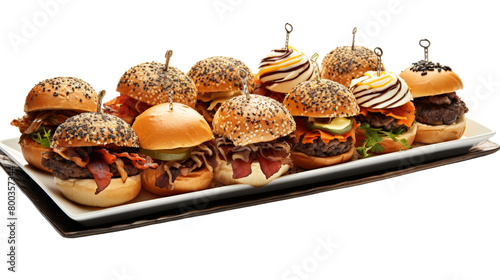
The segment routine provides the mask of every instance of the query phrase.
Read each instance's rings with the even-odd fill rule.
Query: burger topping
[[[138,106],[141,102],[124,94],[120,94],[119,96],[104,104],[103,107],[103,112],[109,114],[116,116],[122,119],[129,124],[130,124],[134,121],[135,117],[141,113],[141,111],[137,110],[138,108],[143,109],[144,106]]]
[[[19,131],[25,136],[36,133],[40,132],[43,128],[54,130],[52,129],[58,126],[69,118],[79,113],[78,112],[69,110],[49,110],[45,111],[40,111],[30,112],[26,114],[21,118],[13,120],[10,124],[19,128]]]
[[[110,171],[109,165],[103,160],[99,158],[92,158],[92,160],[90,160],[86,166],[88,170],[92,173],[93,177],[94,178],[97,185],[97,188],[95,193],[96,195],[98,194],[108,186],[110,182],[113,175]]]
[[[359,106],[362,107],[377,109],[387,109],[399,107],[412,100],[412,96],[406,83],[402,78],[388,71],[381,71],[379,76],[376,71],[368,71],[361,77],[352,81],[350,89],[351,89]]]
[[[418,72],[422,72],[421,74],[422,76],[426,75],[428,71],[432,71],[437,70],[438,72],[445,71],[452,71],[452,69],[448,66],[443,66],[439,64],[441,63],[434,63],[429,61],[421,60],[420,61],[413,63],[412,62],[412,67],[410,69],[411,71]]]
[[[31,138],[43,147],[46,148],[50,148],[51,134],[51,130],[49,129],[48,131],[43,127],[40,129],[35,133],[31,134]]]
[[[363,122],[360,127],[360,129],[364,130],[365,139],[362,146],[356,148],[357,152],[364,157],[370,156],[374,153],[379,153],[383,151],[383,147],[379,143],[383,141],[382,137],[387,137],[391,138],[395,142],[400,142],[403,146],[407,148],[412,148],[407,143],[406,139],[402,139],[398,141],[397,137],[407,131],[406,127],[393,130],[386,131],[381,128],[375,128],[371,127],[369,123]]]
[[[140,149],[139,152],[146,155],[150,156],[152,158],[165,161],[177,161],[184,160],[190,157],[193,147],[190,147],[186,148],[170,149],[158,150],[154,150]]]
[[[167,188],[172,191],[175,187],[175,180],[180,175],[187,176],[194,171],[204,167],[208,168],[212,172],[217,167],[217,163],[215,149],[211,143],[205,143],[193,148],[189,148],[190,153],[187,159],[181,160],[162,161],[157,169],[155,173],[155,185],[161,188]]]
[[[254,160],[258,161],[261,169],[267,179],[280,170],[281,166],[285,164],[291,165],[292,163],[288,157],[291,149],[288,143],[282,139],[278,139],[268,142],[250,144],[243,146],[236,146],[228,139],[223,137],[215,138],[216,146],[221,156],[227,163],[232,165],[234,179],[244,178],[252,173],[251,165]]]
[[[340,142],[346,142],[349,138],[354,139],[355,131],[354,129],[360,125],[356,122],[353,122],[351,129],[343,134],[332,134],[324,130],[318,129],[311,130],[307,126],[308,122],[306,118],[302,117],[295,117],[297,127],[294,133],[296,138],[301,140],[301,143],[307,144],[311,144],[318,138],[323,142],[327,144],[332,140],[336,140]]]
[[[314,118],[310,117],[306,123],[307,129],[314,130],[318,129],[326,132],[332,134],[337,135],[346,133],[351,130],[354,123],[354,118],[351,117],[347,118],[342,117],[334,118]]]
[[[362,115],[368,117],[369,113],[379,113],[386,116],[391,117],[397,120],[397,125],[405,125],[407,128],[412,126],[415,119],[415,107],[412,101],[406,103],[401,106],[395,108],[385,109],[376,109],[372,108],[360,107],[360,111],[359,115]]]

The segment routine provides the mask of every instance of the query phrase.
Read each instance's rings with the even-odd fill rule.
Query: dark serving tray
[[[202,204],[195,204],[181,208],[172,209],[127,220],[97,226],[87,227],[69,218],[43,190],[10,158],[0,148],[0,164],[7,173],[14,178],[18,186],[34,204],[40,212],[52,225],[57,232],[64,237],[73,238],[113,232],[186,218],[266,203],[343,188],[364,184],[440,166],[492,154],[500,149],[499,145],[490,141],[485,141],[474,146],[464,154],[457,155],[436,160],[431,159],[427,161],[413,162],[408,162],[397,167],[373,172],[361,175],[345,177],[341,179],[331,180],[274,191],[212,201],[206,201]]]

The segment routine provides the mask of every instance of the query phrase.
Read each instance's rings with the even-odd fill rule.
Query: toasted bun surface
[[[49,79],[43,80],[33,87],[31,91],[27,95],[23,111],[28,112],[44,110],[70,110],[86,112],[95,112],[97,109],[98,96],[94,89],[86,82],[80,79],[72,77],[57,77]]]
[[[65,180],[55,177],[54,178],[56,184],[60,192],[68,199],[77,203],[88,206],[107,207],[118,205],[129,201],[135,198],[139,193],[141,189],[141,178],[139,174],[134,176],[129,176],[124,184],[120,178],[112,178],[110,184],[102,191],[96,195],[95,193],[97,186],[94,179],[69,179]]]
[[[373,51],[363,46],[355,46],[354,50],[352,50],[352,46],[341,46],[343,47],[338,47],[330,52],[323,58],[321,66],[321,78],[335,81],[347,87],[350,87],[351,81],[361,76],[368,71],[377,71],[377,57]],[[382,64],[382,71],[385,70]]]
[[[399,142],[403,139],[406,139],[407,145],[411,146],[415,139],[415,136],[417,132],[417,126],[418,125],[414,124],[405,132],[396,137],[398,142],[393,141],[390,137],[382,137],[383,141],[379,143],[382,147],[383,151],[377,154],[383,154],[409,149]],[[364,130],[357,128],[355,132],[356,142],[355,147],[359,147],[362,146],[365,139]]]
[[[463,85],[461,80],[456,73],[450,70],[442,70],[426,71],[424,76],[422,71],[413,71],[412,66],[405,69],[399,76],[405,80],[411,91],[411,93],[414,98],[437,95],[445,93],[454,92],[463,88]]]
[[[24,138],[19,142],[23,156],[28,163],[33,166],[43,171],[52,173],[51,170],[45,168],[41,165],[42,153],[46,151],[51,151],[51,149],[49,148],[45,148],[35,141],[29,138]]]
[[[184,193],[206,189],[211,182],[213,177],[213,173],[206,167],[197,170],[192,172],[185,176],[181,174],[175,179],[172,191],[167,188],[161,188],[155,185],[156,178],[155,175],[155,170],[149,168],[144,170],[141,174],[142,181],[142,185],[144,189],[152,193],[162,196],[168,196],[176,194]]]
[[[318,82],[315,78],[314,80],[302,82],[294,87],[285,97],[283,104],[290,114],[294,116],[323,117],[348,117],[357,115],[360,112],[355,97],[348,88],[336,82],[330,80],[322,79]]]
[[[164,70],[165,64],[154,62],[147,62],[135,66],[126,71],[122,76],[117,85],[117,91],[133,98],[146,103],[150,105],[154,105],[168,102],[168,94],[173,91],[173,102],[182,103],[194,108],[197,97],[197,90],[192,80],[184,73],[175,67],[169,66],[167,71]]]
[[[214,175],[214,179],[224,185],[242,184],[246,184],[250,185],[254,187],[260,187],[265,185],[284,174],[289,170],[290,166],[286,164],[282,165],[280,169],[277,172],[267,179],[261,169],[260,165],[258,161],[251,162],[251,168],[252,170],[249,176],[237,179],[233,179],[233,174],[232,165],[225,163],[221,163],[215,170]]]
[[[312,169],[329,166],[340,163],[348,161],[352,158],[354,151],[354,146],[347,152],[336,156],[328,157],[317,157],[305,154],[300,152],[294,151],[291,152],[291,158],[293,162],[294,166],[297,166],[304,169]]]
[[[115,116],[103,113],[82,113],[69,118],[55,130],[51,143],[51,148],[60,147],[77,147],[114,145],[122,147],[139,147],[138,137],[130,126],[123,120]]]
[[[218,56],[214,56],[199,61],[189,70],[187,74],[194,82],[200,93],[232,91],[239,91],[243,90],[243,86],[238,74],[239,68],[243,68],[248,74],[247,81],[247,85],[250,92],[254,91],[255,85],[255,77],[251,70],[241,61],[230,57]]]
[[[214,134],[224,137],[232,141],[236,145],[247,145],[253,143],[267,142],[287,135],[295,131],[296,125],[292,115],[277,101],[271,98],[259,95],[250,94],[249,100],[246,95],[241,95],[233,98],[223,103],[216,113],[212,122]]]
[[[463,135],[465,131],[466,127],[466,120],[465,116],[463,116],[454,123],[450,125],[438,125],[434,126],[420,123],[417,122],[417,131],[415,141],[420,143],[431,144],[454,140],[460,139]]]
[[[137,117],[132,127],[139,138],[141,148],[153,150],[166,149],[170,149],[196,146],[213,138],[213,135],[209,125],[201,115],[192,108],[180,103],[173,103],[173,110],[170,110],[168,103],[152,106]]]

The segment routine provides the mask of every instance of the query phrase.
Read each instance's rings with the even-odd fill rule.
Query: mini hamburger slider
[[[323,58],[321,66],[321,79],[328,79],[339,83],[347,87],[350,87],[351,81],[362,76],[367,71],[377,71],[377,57],[373,51],[363,46],[359,46],[355,45],[354,37],[357,29],[354,27],[353,34],[353,41],[352,46],[341,46],[336,48],[330,52]],[[382,64],[381,71],[385,70]]]
[[[193,65],[187,74],[194,82],[197,88],[198,92],[196,104],[196,109],[207,121],[211,125],[215,113],[221,104],[225,101],[233,97],[241,94],[243,86],[237,74],[239,69],[243,69],[249,74],[248,87],[251,92],[255,87],[254,77],[250,69],[241,61],[235,58],[220,56],[214,56],[199,61]]]
[[[96,112],[98,100],[97,95],[93,88],[86,82],[80,79],[72,77],[58,77],[44,80],[35,85],[28,94],[24,106],[25,115],[21,118],[16,119],[11,122],[11,125],[18,127],[22,135],[21,136],[19,142],[23,156],[29,164],[41,170],[51,172],[41,165],[42,153],[46,151],[51,151],[50,146],[50,140],[56,128],[70,117],[83,112]]]
[[[153,105],[167,103],[169,92],[173,91],[173,102],[182,103],[194,108],[197,96],[197,90],[195,84],[187,75],[177,68],[168,65],[169,60],[172,51],[166,53],[167,60],[165,64],[156,62],[150,62],[142,63],[132,67],[123,74],[119,81],[116,89],[121,95],[104,104],[104,112],[117,116],[125,120],[128,124],[132,124],[137,116]]]
[[[406,82],[411,89],[416,109],[415,113],[417,124],[416,142],[430,144],[453,140],[460,139],[464,133],[466,126],[465,112],[467,114],[468,109],[464,101],[459,98],[457,91],[463,88],[462,81],[454,71],[448,66],[443,66],[438,63],[428,62],[421,60],[404,70],[400,75]]]
[[[306,169],[311,169],[328,166],[350,160],[354,152],[355,136],[355,130],[359,125],[354,118],[359,112],[359,108],[354,97],[348,88],[336,82],[320,78],[309,81],[303,82],[296,86],[286,96],[283,103],[294,117],[297,125],[293,140],[293,148],[291,155],[294,165]]]
[[[158,167],[151,158],[137,153],[139,145],[138,138],[130,126],[118,117],[101,113],[82,113],[68,119],[56,129],[51,142],[52,151],[43,153],[42,164],[45,168],[52,170],[56,184],[59,190],[66,198],[77,203],[88,206],[107,207],[122,204],[135,198],[141,190],[141,183],[140,172],[146,169]]]
[[[377,73],[377,71],[368,71],[361,77],[352,81],[351,89],[360,108],[360,114],[356,117],[361,123],[360,127],[356,130],[356,149],[361,155],[366,157],[374,153],[380,154],[393,152],[410,148],[414,140],[417,128],[414,122],[415,118],[415,107],[411,101],[412,97],[408,87],[404,80],[398,76],[390,72],[384,71]]]
[[[284,138],[295,130],[296,126],[292,116],[279,102],[269,97],[248,93],[235,97],[223,103],[217,111],[213,120],[213,129],[215,136],[215,142],[222,161],[215,170],[214,179],[224,185],[237,184],[248,184],[255,187],[263,186],[287,172],[292,163],[290,159],[290,146]]]
[[[141,147],[140,152],[151,157],[160,167],[146,170],[141,175],[143,188],[150,192],[162,196],[166,196],[200,190],[207,188],[212,181],[214,168],[218,165],[216,157],[215,148],[212,143],[213,135],[209,125],[203,117],[193,109],[185,104],[175,103],[170,104],[166,103],[151,107],[138,116],[132,127],[138,135]]]

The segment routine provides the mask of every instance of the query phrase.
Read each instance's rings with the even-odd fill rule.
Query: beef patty
[[[449,125],[461,118],[464,114],[468,112],[468,109],[465,103],[453,92],[439,95],[415,98],[413,102],[414,102],[416,110],[415,115],[417,121],[424,124],[433,125]]]

